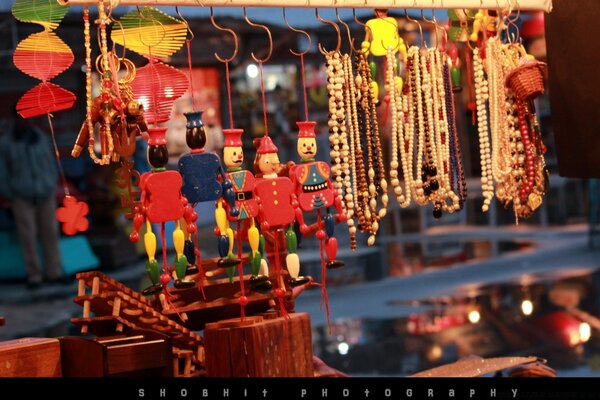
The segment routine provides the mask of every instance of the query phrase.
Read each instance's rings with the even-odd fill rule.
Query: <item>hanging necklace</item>
[[[401,104],[398,104],[401,100],[395,80],[395,54],[393,49],[390,45],[387,50],[386,63],[386,77],[385,89],[390,98],[391,120],[392,127],[391,132],[391,144],[392,148],[390,166],[390,183],[399,204],[404,204],[405,198],[398,178],[399,172],[399,159],[398,161],[399,146],[398,141],[401,140],[403,135],[399,132],[403,125],[401,119],[399,122],[399,113],[401,113]],[[401,146],[404,146],[403,141]]]
[[[476,98],[477,116],[477,122],[479,138],[481,165],[481,174],[482,192],[484,200],[482,207],[482,211],[487,212],[494,194],[493,176],[492,172],[490,143],[488,131],[488,123],[486,105],[488,98],[488,90],[487,81],[484,76],[484,72],[483,63],[479,53],[479,50],[476,46],[473,50],[473,62]]]

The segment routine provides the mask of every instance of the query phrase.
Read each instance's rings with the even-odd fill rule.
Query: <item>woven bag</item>
[[[506,87],[512,89],[518,100],[525,101],[530,100],[544,93],[544,71],[546,64],[539,61],[523,58],[519,65],[507,74],[505,81]]]

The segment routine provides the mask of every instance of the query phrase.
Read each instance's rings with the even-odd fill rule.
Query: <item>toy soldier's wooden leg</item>
[[[328,261],[326,265],[327,269],[334,269],[342,267],[345,265],[343,261],[336,259],[338,246],[337,239],[334,237],[335,221],[334,217],[331,213],[329,208],[327,208],[327,213],[324,218],[325,226],[326,237],[327,237],[325,245]]]
[[[184,255],[186,256],[188,263],[186,271],[186,275],[190,275],[197,274],[199,270],[196,264],[196,259],[195,248],[194,243],[190,235],[189,239],[185,240],[184,247]]]
[[[309,282],[308,278],[303,276],[299,276],[300,268],[300,261],[297,253],[297,249],[298,245],[297,236],[291,224],[285,234],[287,250],[288,254],[286,257],[286,262],[287,268],[291,278],[290,277],[289,284],[293,287],[300,286]]]
[[[146,232],[144,235],[144,243],[148,259],[145,266],[148,274],[152,283],[153,284],[142,291],[142,294],[147,295],[151,295],[159,292],[162,288],[160,281],[160,268],[156,259],[155,260],[156,246],[156,237],[152,230],[152,224],[147,220],[146,223]]]
[[[174,285],[178,289],[194,287],[195,285],[195,280],[182,280],[185,276],[188,263],[187,257],[184,253],[185,243],[185,238],[184,233],[181,227],[180,221],[176,221],[176,228],[173,233],[173,241],[176,253],[175,261],[174,262],[177,279],[175,280]]]
[[[185,240],[183,253],[186,257],[188,263],[187,263],[185,275],[191,275],[196,274],[200,271],[196,263],[200,257],[196,257],[196,247],[194,244],[194,235],[197,235],[197,229],[196,225],[197,215],[194,209],[196,204],[187,204],[185,210],[183,219],[180,220],[184,228]]]
[[[256,228],[254,219],[252,219],[252,225],[249,229],[249,240],[251,247],[253,256],[251,265],[252,269],[252,276],[250,280],[251,289],[260,293],[269,293],[272,289],[272,284],[269,279],[269,271],[268,262],[266,258],[265,243],[265,239],[263,235],[259,234],[258,229]],[[257,247],[255,254],[254,252],[253,246]],[[258,243],[256,243],[256,235],[258,235]]]
[[[217,201],[217,207],[215,211],[215,217],[218,229],[219,229],[218,248],[219,254],[221,258],[218,262],[219,267],[225,267],[231,281],[232,281],[235,269],[234,267],[241,262],[233,253],[234,243],[234,232],[229,226],[225,209],[223,207],[222,200]]]

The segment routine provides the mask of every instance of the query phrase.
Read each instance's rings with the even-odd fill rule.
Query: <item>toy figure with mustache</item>
[[[233,230],[229,226],[229,222],[238,222],[237,241],[242,240],[242,231],[239,226],[240,221],[248,223],[247,230],[248,241],[251,247],[250,260],[252,276],[250,280],[253,289],[262,292],[267,292],[271,290],[272,286],[266,275],[259,274],[262,256],[259,250],[260,234],[255,222],[259,209],[256,197],[252,194],[256,181],[253,173],[242,168],[244,157],[241,138],[244,129],[223,129],[225,139],[223,153],[223,161],[226,167],[226,178],[231,181],[233,190],[235,194],[235,206],[239,211],[238,216],[232,216],[229,212],[230,207],[226,202],[224,205],[227,213],[227,219],[217,220],[220,232],[224,230],[229,238],[228,254],[232,258],[236,257],[233,253],[235,239]],[[228,267],[227,272],[231,279],[233,275],[233,267]]]
[[[301,164],[294,166],[289,173],[294,184],[294,188],[299,204],[299,214],[296,219],[300,222],[300,229],[303,234],[307,233],[308,229],[307,225],[303,223],[302,211],[306,212],[318,210],[320,222],[320,209],[325,208],[326,212],[324,219],[325,231],[320,225],[316,237],[320,240],[326,239],[326,246],[328,259],[327,268],[337,268],[344,265],[343,261],[336,260],[337,248],[337,240],[333,236],[335,221],[329,209],[332,205],[337,209],[340,222],[346,221],[347,217],[342,208],[341,198],[333,187],[330,178],[330,169],[327,163],[320,161],[314,161],[317,150],[315,131],[316,122],[312,121],[297,122],[299,129],[297,145],[297,150],[301,160]]]

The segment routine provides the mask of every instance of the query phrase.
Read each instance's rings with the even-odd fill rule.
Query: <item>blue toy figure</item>
[[[182,192],[192,206],[204,202],[217,202],[216,216],[223,211],[223,197],[229,206],[229,214],[235,218],[239,213],[235,203],[235,194],[233,190],[231,181],[227,178],[219,158],[216,154],[205,152],[206,134],[202,118],[202,111],[193,111],[184,114],[187,120],[186,127],[186,144],[191,148],[191,152],[182,156],[179,161],[179,170],[183,178]],[[226,232],[221,232],[219,237],[218,246],[221,258],[218,265],[230,267],[236,265],[241,261],[227,256],[231,241]],[[193,273],[197,271],[196,262],[196,252],[193,242],[188,238],[185,245],[185,252],[190,264],[187,273]]]

